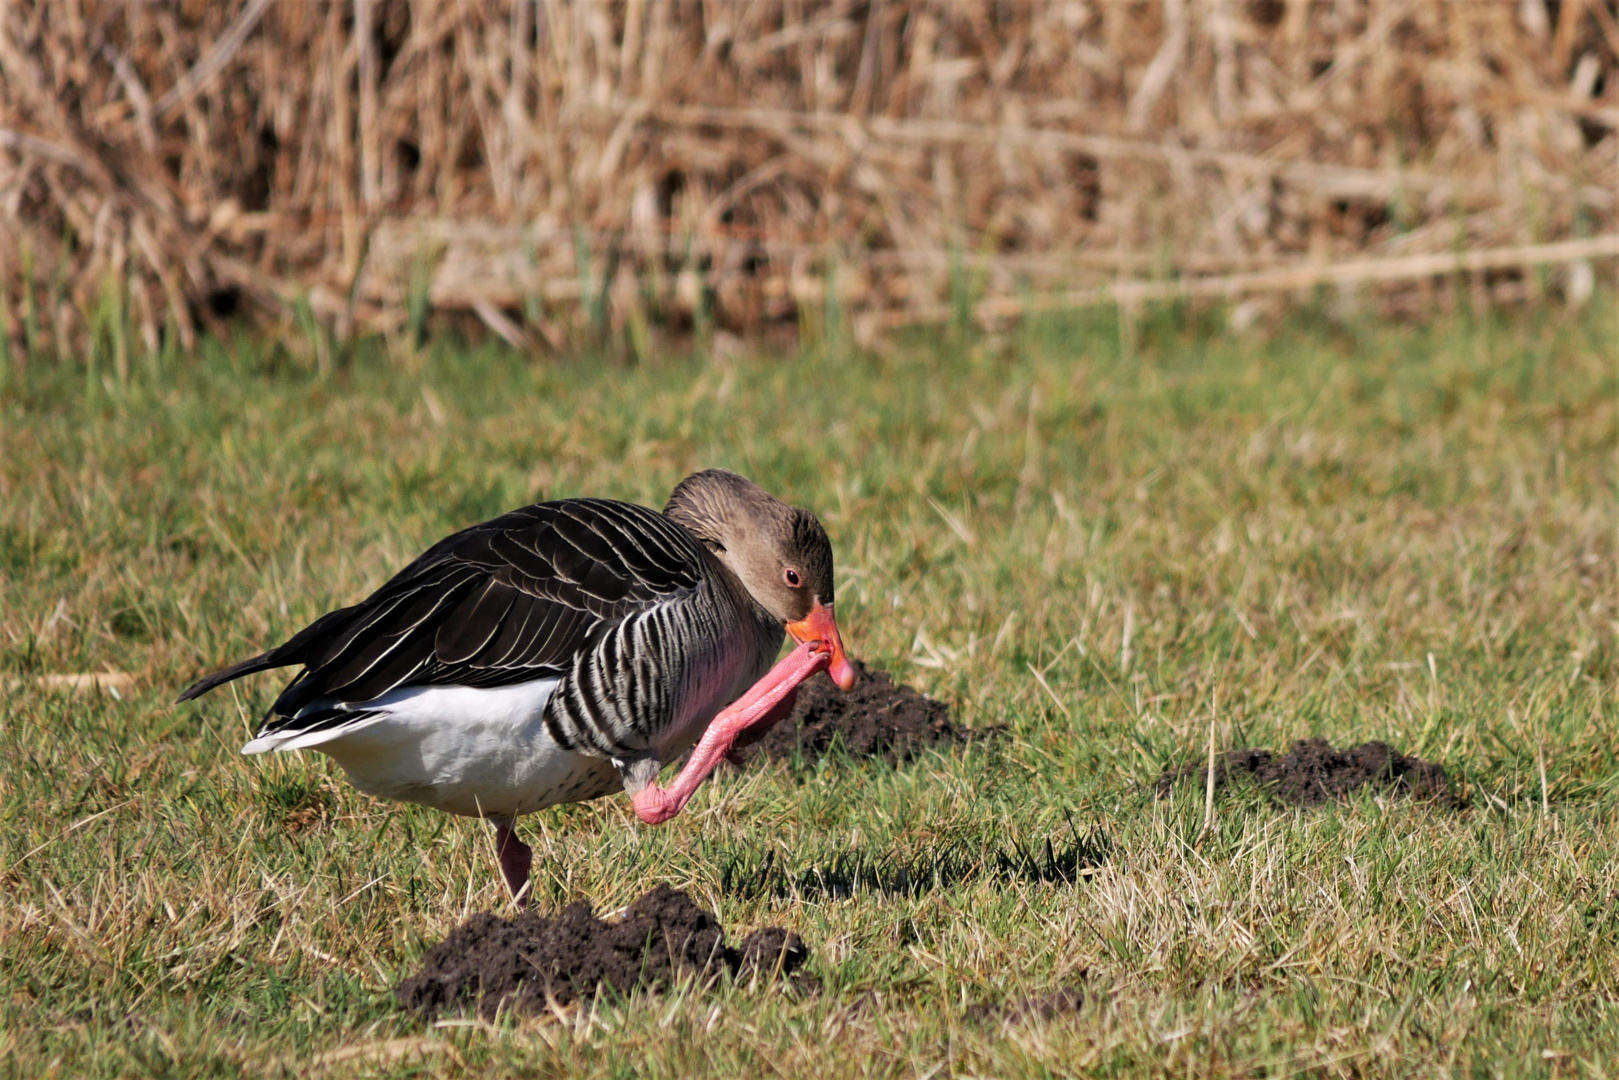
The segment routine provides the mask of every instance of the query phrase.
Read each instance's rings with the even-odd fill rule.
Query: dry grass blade
[[[985,322],[1021,315],[1027,312],[1108,304],[1134,305],[1149,301],[1194,297],[1237,298],[1245,295],[1292,291],[1327,284],[1350,285],[1369,282],[1393,282],[1461,273],[1578,263],[1586,260],[1619,258],[1619,233],[1581,240],[1494,250],[1408,256],[1384,259],[1355,259],[1332,264],[1307,265],[1228,275],[1194,276],[1163,282],[1120,282],[1091,289],[1031,298],[999,298],[983,301],[973,308],[978,319]],[[926,308],[894,313],[883,319],[889,325],[944,321],[954,316],[954,310],[942,304]]]
[[[309,1063],[318,1067],[361,1061],[372,1064],[397,1066],[413,1058],[418,1059],[433,1054],[447,1053],[457,1057],[454,1047],[444,1040],[424,1036],[396,1038],[344,1047],[317,1055]]]
[[[47,689],[75,691],[94,690],[120,697],[132,689],[136,681],[136,675],[125,672],[98,672],[94,673],[50,674],[26,678],[14,677],[5,680],[4,685],[8,690],[18,690],[33,684]]]
[[[275,0],[249,0],[231,25],[195,66],[188,70],[181,80],[158,100],[153,111],[157,119],[163,119],[190,99],[225,67],[258,23],[265,11]]]

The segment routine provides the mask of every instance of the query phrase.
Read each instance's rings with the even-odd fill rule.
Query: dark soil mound
[[[791,716],[768,731],[760,740],[741,752],[745,758],[759,753],[772,760],[790,760],[796,752],[807,762],[818,760],[840,741],[850,755],[881,757],[894,764],[910,761],[931,747],[963,744],[999,732],[1000,728],[964,730],[949,723],[949,706],[903,684],[896,684],[889,673],[869,668],[861,660],[850,660],[861,678],[852,691],[840,691],[825,673],[816,674],[800,686],[796,704]]]
[[[810,952],[797,934],[771,927],[748,935],[737,949],[726,946],[724,931],[713,914],[700,908],[687,894],[662,884],[632,904],[621,921],[605,922],[595,917],[588,902],[572,903],[550,918],[526,912],[509,921],[490,913],[475,914],[424,955],[420,969],[394,988],[400,1006],[431,1015],[473,1005],[486,1020],[503,1008],[533,1013],[591,996],[604,987],[623,995],[637,988],[661,989],[687,973],[704,979],[728,970],[738,977],[792,975],[802,967]]]
[[[1369,742],[1339,751],[1322,738],[1297,741],[1286,755],[1278,756],[1268,749],[1240,749],[1216,756],[1215,781],[1217,788],[1243,778],[1258,784],[1282,802],[1311,807],[1346,795],[1368,784],[1381,791],[1442,802],[1454,806],[1461,805],[1443,766],[1402,754],[1382,741]],[[1167,770],[1157,779],[1157,792],[1162,798],[1179,782],[1205,783],[1208,769],[1206,758]]]

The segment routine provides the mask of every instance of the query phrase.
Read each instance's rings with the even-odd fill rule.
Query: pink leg
[[[726,760],[735,765],[745,764],[737,751],[758,742],[778,723],[790,716],[796,703],[798,688],[794,687],[780,702],[758,721],[739,733],[731,749],[725,753]]]
[[[513,825],[496,822],[496,843],[500,869],[511,893],[519,908],[526,907],[529,899],[527,891],[532,863],[532,849],[517,838]]]
[[[788,711],[798,685],[815,672],[828,669],[832,656],[820,642],[812,642],[799,646],[785,657],[762,679],[738,700],[715,717],[694,750],[686,766],[666,790],[652,784],[633,795],[632,802],[638,816],[647,824],[659,824],[677,815],[700,785],[746,732],[758,728],[760,733],[786,713],[779,711],[785,701]]]

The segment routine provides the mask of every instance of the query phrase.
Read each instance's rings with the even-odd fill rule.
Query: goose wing
[[[250,672],[299,664],[304,669],[277,699],[263,733],[300,726],[294,719],[316,702],[322,715],[332,708],[345,710],[403,687],[442,685],[494,687],[567,674],[577,656],[607,628],[697,588],[704,572],[704,554],[690,533],[649,508],[610,500],[572,499],[531,505],[442,539],[361,603],[325,614],[281,646],[203,678],[181,695],[182,702]]]

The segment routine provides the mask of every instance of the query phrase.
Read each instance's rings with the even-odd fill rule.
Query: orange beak
[[[817,603],[804,619],[786,624],[787,631],[801,644],[818,642],[830,649],[831,659],[828,671],[834,682],[843,690],[850,690],[857,682],[857,675],[845,653],[831,605]]]

